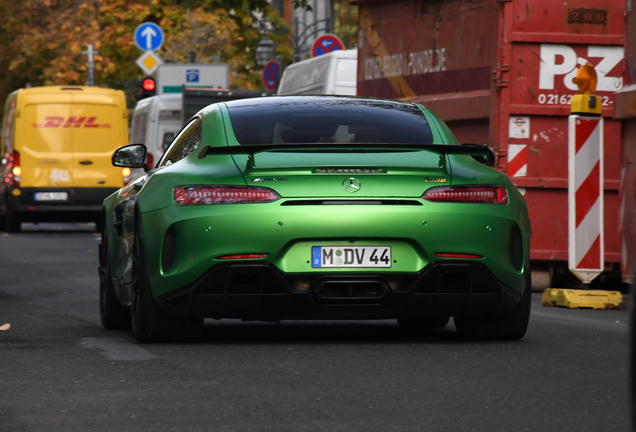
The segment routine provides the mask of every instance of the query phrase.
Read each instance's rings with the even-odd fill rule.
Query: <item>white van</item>
[[[296,63],[286,67],[283,73],[277,95],[315,94],[356,95],[357,81],[357,49],[341,50],[326,54]]]
[[[181,116],[182,104],[182,95],[180,94],[163,94],[143,99],[137,102],[133,116],[130,138],[130,143],[141,143],[145,144],[148,150],[147,163],[151,168],[157,162],[165,150],[182,127],[182,120]]]

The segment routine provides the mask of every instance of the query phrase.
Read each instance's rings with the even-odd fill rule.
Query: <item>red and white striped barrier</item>
[[[528,147],[527,145],[513,144],[508,144],[508,156],[507,175],[510,177],[523,177],[527,176],[527,165]]]
[[[583,283],[589,283],[604,270],[604,235],[603,178],[604,174],[603,161],[603,117],[572,115],[569,118],[569,218],[569,268]]]

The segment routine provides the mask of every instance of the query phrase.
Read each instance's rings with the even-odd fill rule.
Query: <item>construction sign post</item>
[[[604,233],[603,180],[604,176],[603,151],[603,118],[601,114],[602,104],[600,98],[594,94],[596,87],[596,74],[593,67],[588,63],[580,68],[577,77],[577,84],[582,94],[573,96],[571,107],[572,114],[569,118],[569,186],[568,190],[569,204],[568,220],[569,224],[569,270],[577,276],[583,283],[588,284],[604,270]]]
[[[549,288],[543,292],[541,300],[544,305],[572,308],[615,309],[622,309],[622,294],[617,291],[589,290],[589,283],[604,271],[604,188],[603,123],[601,98],[595,95],[597,80],[596,72],[591,64],[587,63],[578,70],[576,77],[576,83],[581,93],[573,96],[571,103],[571,114],[569,118],[568,161],[568,213],[569,237],[568,264],[569,270],[581,280],[588,290]]]

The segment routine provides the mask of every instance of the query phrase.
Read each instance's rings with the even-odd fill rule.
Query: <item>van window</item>
[[[181,111],[179,110],[164,110],[159,113],[159,121],[176,120],[180,121],[181,117]]]
[[[175,139],[170,147],[166,152],[157,166],[167,166],[177,162],[184,158],[198,147],[201,141],[202,123],[200,118],[195,118],[187,125],[186,125]]]
[[[131,139],[131,143],[145,143],[146,141],[147,127],[148,113],[142,113],[133,117],[133,121]]]
[[[164,132],[161,149],[163,152],[172,142],[174,140],[175,134],[174,132],[166,132],[165,134]]]

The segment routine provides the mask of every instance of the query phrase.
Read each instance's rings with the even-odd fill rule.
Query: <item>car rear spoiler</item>
[[[492,157],[494,162],[494,156],[491,150],[486,145],[470,144],[454,145],[432,144],[409,144],[343,143],[298,144],[283,143],[279,144],[257,144],[222,146],[215,146],[205,145],[199,153],[198,159],[202,159],[209,155],[226,155],[247,154],[252,157],[256,153],[272,151],[314,152],[353,153],[362,152],[366,153],[373,152],[393,152],[426,150],[438,153],[442,156],[448,154],[456,154],[478,156],[488,159]]]

